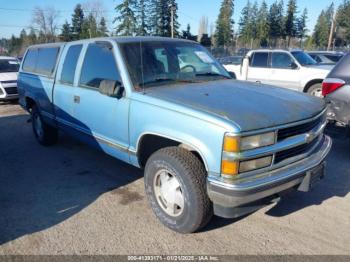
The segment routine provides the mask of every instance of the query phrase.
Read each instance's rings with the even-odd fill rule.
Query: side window
[[[121,78],[119,73],[113,53],[111,44],[106,42],[101,43],[97,43],[89,44],[88,48],[86,52],[83,64],[81,71],[80,81],[80,85],[96,88],[99,88],[100,82],[103,80],[113,80],[121,82]]]
[[[35,71],[40,74],[51,76],[54,71],[56,63],[59,50],[59,48],[55,47],[57,48],[39,48],[38,54],[38,58],[37,62],[36,69]]]
[[[35,70],[36,65],[37,61],[38,51],[37,49],[30,49],[28,50],[23,63],[23,70],[27,72],[34,72]]]
[[[255,52],[251,61],[251,67],[261,67],[265,68],[268,67],[268,52]]]
[[[290,69],[293,62],[294,62],[290,55],[286,53],[282,53],[272,52],[272,56],[271,63],[273,68]]]
[[[73,84],[74,80],[75,72],[77,64],[82,47],[82,45],[72,45],[74,46],[70,46],[68,50],[64,61],[62,70],[61,75],[61,79],[60,77],[61,82],[68,84]]]

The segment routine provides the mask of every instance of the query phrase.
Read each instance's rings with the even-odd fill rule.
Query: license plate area
[[[324,177],[325,173],[325,162],[323,162],[323,163],[311,170],[307,172],[302,182],[298,188],[298,191],[307,192],[319,181]]]

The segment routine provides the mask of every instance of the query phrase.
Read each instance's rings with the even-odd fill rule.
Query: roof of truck
[[[110,40],[116,41],[118,43],[125,43],[142,42],[163,41],[170,41],[168,42],[177,41],[188,42],[193,43],[197,43],[195,42],[190,40],[175,38],[162,37],[148,36],[139,36],[133,37],[129,36],[127,37],[103,37],[97,38],[85,39],[69,42],[70,43],[80,43],[97,41]],[[28,48],[52,47],[57,47],[65,45],[68,42],[56,42],[54,43],[49,43],[33,45]]]

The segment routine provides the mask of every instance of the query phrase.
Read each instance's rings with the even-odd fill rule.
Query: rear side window
[[[56,63],[59,50],[59,48],[37,48],[35,49],[29,49],[23,63],[23,70],[27,72],[36,73],[43,75],[50,76],[51,76],[54,71]]]
[[[23,70],[29,72],[34,72],[35,70],[36,65],[37,61],[38,51],[37,49],[30,49],[28,50],[23,63]]]
[[[268,53],[266,52],[257,52],[255,53],[254,54],[251,63],[251,67],[268,67]]]
[[[40,48],[38,54],[38,59],[35,71],[39,74],[48,75],[46,76],[51,76],[54,71],[56,63],[59,50],[59,48]]]
[[[121,82],[121,78],[117,67],[113,53],[111,43],[97,43],[89,44],[88,48],[86,52],[82,68],[81,70],[80,85],[96,88],[99,88],[100,82],[103,80],[113,80]]]
[[[334,62],[338,62],[342,57],[341,55],[325,55],[325,57]]]
[[[77,64],[82,47],[82,45],[74,45],[70,47],[69,46],[64,62],[61,75],[61,81],[68,84],[73,84],[74,80],[74,77]]]

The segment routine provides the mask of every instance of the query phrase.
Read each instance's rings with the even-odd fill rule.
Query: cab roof
[[[69,42],[70,44],[75,43],[81,43],[88,42],[101,41],[105,40],[114,41],[118,43],[126,43],[145,42],[149,42],[156,41],[163,42],[161,41],[173,42],[177,42],[182,41],[180,42],[196,43],[198,43],[190,40],[175,38],[162,37],[150,36],[138,36],[134,37],[129,36],[125,37],[105,37],[86,39]],[[49,47],[59,47],[63,46],[68,42],[57,42],[53,43],[49,43],[33,45],[28,48],[32,48]]]

